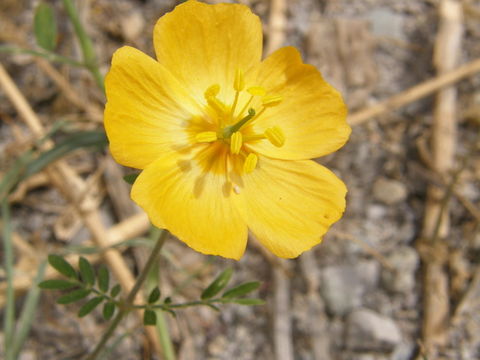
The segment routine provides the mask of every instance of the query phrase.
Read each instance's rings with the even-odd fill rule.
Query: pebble
[[[407,189],[405,185],[401,182],[397,180],[381,177],[374,183],[373,188],[373,197],[378,201],[387,205],[393,205],[401,202],[405,200],[407,196]]]
[[[347,349],[358,351],[367,351],[390,352],[394,350],[396,346],[400,344],[402,340],[401,332],[395,322],[390,318],[386,317],[368,309],[358,309],[353,311],[347,316],[346,345]]]
[[[381,278],[382,284],[386,289],[392,292],[408,294],[413,291],[416,283],[416,272],[420,261],[418,253],[411,246],[401,246],[397,248],[390,254],[385,257],[387,261],[394,269],[393,271],[386,268],[382,270]]]
[[[362,298],[365,292],[377,286],[379,280],[380,272],[378,263],[374,261],[363,261],[356,264],[346,264],[329,266],[324,268],[321,274],[322,281],[320,288],[320,292],[325,302],[328,312],[341,317],[353,309],[362,305]]]
[[[370,22],[372,26],[372,33],[377,36],[393,38],[402,39],[404,38],[403,23],[404,19],[402,15],[395,12],[387,8],[375,8],[369,12],[367,18]]]

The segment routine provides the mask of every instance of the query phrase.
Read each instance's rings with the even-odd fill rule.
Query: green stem
[[[13,272],[14,266],[13,255],[13,249],[11,239],[11,235],[10,210],[7,198],[4,198],[1,205],[1,212],[3,220],[3,227],[4,257],[4,261],[6,273],[7,288],[6,291],[6,302],[4,320],[4,340],[5,345],[12,344],[15,336],[14,332],[15,330],[14,324],[15,314],[15,301],[13,283]],[[5,346],[5,360],[14,360],[14,346]]]
[[[73,25],[75,32],[80,43],[83,55],[83,59],[86,66],[92,74],[99,88],[105,92],[103,77],[100,72],[98,66],[96,57],[93,45],[91,40],[87,34],[83,26],[80,21],[76,8],[73,4],[72,0],[63,0],[64,7]]]
[[[86,360],[95,360],[106,344],[125,315],[132,309],[132,305],[136,296],[143,284],[151,268],[155,262],[167,237],[168,233],[165,229],[158,239],[145,265],[126,299],[123,307],[119,309],[119,311],[97,345],[92,353],[86,357]]]
[[[160,341],[164,354],[166,360],[175,360],[176,358],[168,327],[163,311],[156,311],[157,318],[157,322],[156,326]]]

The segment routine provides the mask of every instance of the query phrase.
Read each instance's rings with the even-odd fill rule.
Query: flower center
[[[284,145],[285,141],[285,137],[283,132],[280,127],[276,126],[267,129],[262,133],[253,133],[250,128],[247,132],[247,127],[260,117],[268,108],[275,106],[281,103],[282,99],[280,95],[267,94],[266,90],[262,87],[258,86],[254,86],[250,87],[245,90],[245,82],[244,75],[241,70],[237,70],[235,76],[233,87],[235,91],[235,96],[232,105],[228,106],[221,102],[217,97],[220,91],[220,86],[217,84],[212,85],[205,91],[204,96],[209,107],[217,117],[217,131],[203,131],[196,134],[194,139],[199,143],[210,143],[219,141],[228,145],[230,154],[242,156],[243,162],[243,170],[246,174],[252,172],[256,167],[258,159],[257,155],[249,149],[248,143],[255,141],[266,140],[276,147],[280,147]],[[242,108],[237,112],[240,95],[245,91],[249,94],[248,100],[244,103]],[[258,111],[251,107],[252,102],[257,98],[261,99],[261,105]]]

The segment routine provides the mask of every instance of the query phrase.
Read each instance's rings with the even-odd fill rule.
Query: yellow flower
[[[345,207],[346,186],[331,171],[309,159],[329,154],[344,145],[351,131],[346,122],[346,108],[339,93],[328,84],[314,67],[303,63],[297,49],[285,46],[262,61],[262,29],[260,21],[246,6],[235,4],[209,5],[189,0],[159,19],[154,30],[155,60],[133,48],[125,46],[115,52],[106,81],[107,103],[105,111],[105,125],[113,157],[121,164],[143,170],[132,187],[132,199],[146,211],[154,225],[168,230],[198,252],[237,259],[244,253],[249,229],[262,244],[279,257],[292,258],[318,244],[329,227],[341,217]]]

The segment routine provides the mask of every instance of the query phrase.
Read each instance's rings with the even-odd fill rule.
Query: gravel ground
[[[289,294],[294,359],[303,360],[413,360],[421,353],[422,300],[423,276],[421,258],[415,246],[421,230],[428,183],[433,180],[417,144],[429,141],[434,99],[429,97],[355,127],[347,145],[336,153],[318,160],[337,173],[347,184],[349,191],[346,215],[329,233],[322,244],[300,258],[289,262]],[[433,0],[294,0],[288,1],[286,45],[298,46],[306,61],[320,68],[328,80],[341,90],[352,113],[398,93],[433,76],[432,54],[437,28],[437,1]],[[175,296],[178,301],[193,299],[215,274],[227,265],[235,267],[234,281],[238,283],[255,279],[263,281],[258,296],[267,300],[267,305],[257,307],[225,306],[219,314],[207,308],[192,308],[179,312],[176,319],[167,317],[179,359],[262,359],[289,360],[286,354],[275,354],[273,325],[279,311],[273,306],[278,285],[272,269],[279,266],[255,246],[250,246],[242,260],[236,263],[195,253],[173,239],[167,243],[162,263],[163,273],[162,292],[168,293],[194,272],[197,278]],[[439,350],[439,359],[480,359],[480,320],[478,302],[470,301],[480,290],[474,276],[479,268],[480,241],[479,224],[457,196],[450,203],[451,229],[446,242],[448,249],[447,271],[449,284],[451,316],[462,303],[464,314],[446,325],[447,341]],[[94,41],[103,72],[107,72],[112,52],[125,43],[153,55],[151,30],[159,16],[173,8],[177,2],[164,0],[92,0],[78,3],[83,18]],[[20,359],[78,359],[95,344],[106,325],[99,313],[80,320],[76,319],[77,305],[61,306],[55,304],[55,293],[42,295],[32,331]],[[34,246],[51,251],[72,243],[81,243],[89,234],[83,229],[63,239],[59,237],[58,218],[66,205],[58,192],[49,186],[43,186],[27,193],[13,208],[15,229]],[[86,114],[73,107],[58,88],[41,72],[29,56],[0,54],[0,59],[41,118],[47,123],[63,119],[85,121]],[[458,83],[458,156],[464,155],[473,144],[478,128],[473,119],[480,119],[480,78],[477,74]],[[0,42],[33,46],[31,24],[36,0],[3,0],[0,4]],[[0,91],[0,171],[5,171],[18,153],[28,145],[13,141],[14,126],[24,131],[12,106]],[[460,64],[480,57],[480,4],[474,1],[464,1],[464,35]],[[151,358],[144,349],[145,340],[135,318],[130,318],[118,333],[131,332],[116,348],[110,358],[123,359]],[[459,180],[457,191],[475,207],[479,204],[480,162],[478,156],[472,158]],[[102,107],[102,97],[85,71],[62,66],[58,70],[69,79],[74,89],[97,106]],[[59,19],[59,53],[79,55],[79,51],[59,1],[52,1]],[[99,166],[102,156],[82,153],[68,160],[90,173]],[[269,0],[244,0],[264,21],[268,22]],[[106,223],[111,224],[118,220],[107,196],[101,208]],[[124,253],[132,267],[142,256],[142,250],[137,249]]]

